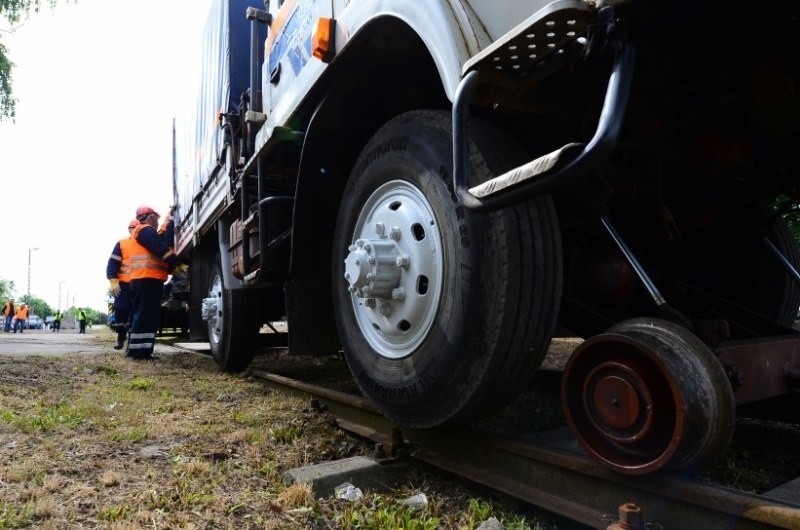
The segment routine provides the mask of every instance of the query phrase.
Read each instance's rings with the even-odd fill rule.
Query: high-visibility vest
[[[130,282],[131,270],[131,259],[133,252],[133,246],[134,241],[130,238],[119,240],[121,257],[120,267],[118,273],[118,278],[120,282]]]
[[[16,312],[16,316],[17,320],[27,320],[29,312],[29,310],[27,306],[23,306],[25,307],[19,307]]]
[[[136,236],[140,230],[147,225],[138,225],[130,239],[131,252],[130,261],[130,281],[149,278],[165,281],[168,277],[169,267],[166,261],[157,256],[153,255],[148,249],[136,241]]]
[[[13,303],[7,302],[4,307],[3,314],[8,317],[12,317],[14,316],[15,308]]]

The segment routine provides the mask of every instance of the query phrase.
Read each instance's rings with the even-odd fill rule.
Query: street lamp
[[[39,250],[38,246],[33,248],[29,248],[28,251],[28,278],[27,293],[30,300],[31,292],[31,255],[32,251]]]
[[[62,286],[65,282],[63,280],[59,282],[59,293],[58,306],[58,310],[60,311],[62,307],[61,308]]]

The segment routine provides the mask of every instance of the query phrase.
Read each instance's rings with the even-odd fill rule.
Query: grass
[[[0,357],[0,530],[10,528],[104,528],[115,530],[142,528],[229,529],[460,529],[473,530],[491,516],[512,530],[578,528],[525,505],[511,505],[488,492],[426,469],[415,469],[391,492],[365,491],[362,498],[352,503],[330,495],[315,499],[307,484],[284,485],[283,474],[287,469],[370,452],[371,444],[352,437],[330,425],[325,417],[304,401],[266,389],[256,378],[220,373],[209,358],[190,354],[165,354],[156,364],[127,361],[110,347],[113,337],[108,333],[108,354],[88,354],[60,357]],[[425,492],[429,503],[418,510],[402,504],[403,499]]]

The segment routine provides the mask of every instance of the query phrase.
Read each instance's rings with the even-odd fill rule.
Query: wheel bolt
[[[383,236],[385,232],[385,226],[383,223],[379,222],[374,225],[374,230],[375,234],[379,236]]]
[[[396,266],[404,268],[408,268],[410,264],[410,260],[408,255],[402,255],[396,257]]]
[[[405,292],[404,290],[401,286],[400,288],[396,288],[392,290],[392,299],[400,301],[404,301],[405,297]]]
[[[389,238],[390,238],[396,241],[399,241],[401,236],[401,232],[399,228],[400,227],[392,227],[390,230],[389,234]]]

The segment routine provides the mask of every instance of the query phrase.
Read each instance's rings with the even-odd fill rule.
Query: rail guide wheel
[[[731,440],[735,424],[735,406],[732,388],[721,365],[708,347],[682,326],[658,319],[638,318],[619,323],[607,331],[584,342],[574,353],[565,367],[562,385],[562,401],[567,421],[577,439],[592,458],[616,472],[632,475],[639,475],[662,470],[693,472],[709,464],[723,453]]]

